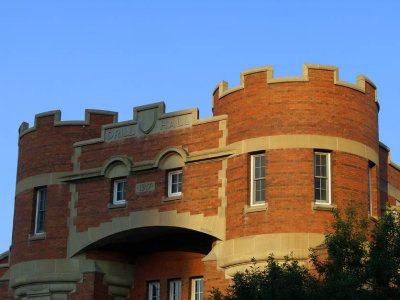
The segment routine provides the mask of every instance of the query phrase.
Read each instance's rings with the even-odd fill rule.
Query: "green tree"
[[[370,293],[365,287],[367,275],[367,259],[368,255],[367,248],[367,224],[366,220],[360,220],[354,207],[349,207],[343,217],[338,209],[334,211],[334,221],[332,225],[332,232],[325,234],[325,245],[327,252],[327,257],[322,257],[316,249],[311,250],[310,259],[314,266],[319,276],[320,282],[319,290],[315,291],[320,299],[361,299],[368,298]]]
[[[310,299],[309,293],[313,285],[316,284],[316,279],[310,275],[309,270],[303,266],[300,266],[296,260],[286,257],[283,263],[277,262],[271,254],[267,260],[267,265],[263,268],[256,265],[255,260],[251,267],[243,272],[236,273],[233,278],[233,283],[229,288],[226,296],[222,296],[222,293],[218,290],[212,290],[212,298],[215,300],[223,299],[228,300],[250,300],[248,299],[261,300]]]
[[[373,291],[374,299],[400,299],[400,232],[399,213],[391,210],[389,206],[379,221],[371,239],[368,266],[369,283]]]
[[[211,295],[214,300],[240,300],[311,299],[336,299],[400,299],[400,214],[388,208],[371,232],[369,240],[367,239],[368,229],[368,222],[364,219],[360,219],[355,208],[349,207],[343,216],[338,209],[334,211],[334,221],[330,232],[325,235],[325,241],[323,247],[326,251],[320,251],[320,249],[310,249],[310,259],[316,271],[310,271],[291,258],[286,257],[284,263],[278,263],[271,254],[267,260],[266,268],[257,267],[255,263],[250,269],[235,274],[232,283],[224,297],[220,290],[214,290]]]

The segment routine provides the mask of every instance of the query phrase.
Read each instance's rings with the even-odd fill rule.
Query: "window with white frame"
[[[34,235],[46,233],[45,232],[45,216],[46,208],[47,192],[47,188],[40,188],[36,190],[36,205],[35,218],[35,222]]]
[[[160,298],[160,282],[158,281],[148,282],[148,300],[159,300]]]
[[[318,204],[331,204],[330,188],[331,184],[330,179],[330,153],[324,152],[314,152],[314,186],[315,202]]]
[[[260,205],[264,205],[266,202],[266,195],[265,191],[266,181],[265,176],[266,178],[265,163],[265,153],[260,154],[255,154],[251,156],[251,205],[253,206]]]
[[[113,204],[122,204],[126,202],[126,180],[125,178],[123,179],[118,179],[114,180],[113,193]]]
[[[191,300],[203,300],[204,288],[204,280],[201,276],[201,278],[193,278],[191,282]]]
[[[369,164],[368,169],[368,194],[369,212],[369,216],[372,216],[372,183],[372,168],[371,164]]]
[[[182,193],[182,170],[174,170],[176,171],[172,171],[168,172],[168,197],[180,196]]]
[[[177,279],[173,280],[170,280],[169,283],[169,300],[181,300],[181,280]]]

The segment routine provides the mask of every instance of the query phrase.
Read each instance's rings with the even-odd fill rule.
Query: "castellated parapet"
[[[378,116],[379,106],[376,94],[376,88],[372,81],[361,75],[357,77],[357,84],[351,84],[339,80],[338,69],[334,67],[319,65],[303,65],[303,76],[297,77],[273,78],[273,71],[272,67],[252,69],[241,73],[241,85],[229,89],[227,83],[222,80],[213,92],[213,108],[214,114],[228,114],[230,119],[228,126],[230,142],[239,141],[245,129],[247,138],[259,136],[262,131],[265,136],[295,134],[314,134],[334,136],[355,140],[371,147],[377,151],[378,147]],[[256,115],[255,110],[260,110]]]
[[[323,245],[324,235],[332,219],[333,208],[343,209],[351,203],[356,206],[360,214],[373,220],[379,217],[386,204],[396,205],[400,199],[400,168],[390,160],[388,147],[378,141],[378,105],[375,85],[364,76],[358,76],[356,84],[339,81],[338,68],[321,65],[305,65],[301,77],[274,78],[272,66],[242,71],[240,85],[231,89],[223,80],[213,92],[213,117],[199,120],[197,108],[167,113],[163,101],[134,108],[132,120],[119,122],[115,112],[86,110],[84,121],[61,121],[61,111],[54,111],[36,115],[34,125],[22,124],[19,133],[19,151],[12,247],[9,252],[0,255],[0,297],[68,299],[144,299],[159,289],[161,299],[166,299],[169,288],[180,289],[182,299],[191,299],[204,282],[204,295],[214,287],[225,288],[234,273],[249,266],[253,257],[262,265],[270,252],[279,260],[290,254],[307,265],[309,248]]]

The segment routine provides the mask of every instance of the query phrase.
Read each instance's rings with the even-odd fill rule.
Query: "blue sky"
[[[3,159],[0,186],[0,199],[2,206],[0,213],[0,253],[8,249],[11,238],[18,145],[17,129],[22,121],[32,124],[36,113],[57,109],[62,110],[62,120],[83,120],[85,107],[118,111],[120,121],[132,119],[132,107],[165,100],[167,112],[199,106],[201,119],[211,116],[211,92],[220,80],[225,79],[233,86],[238,84],[240,71],[266,65],[274,65],[275,77],[301,75],[302,63],[313,63],[339,66],[341,79],[354,83],[357,75],[364,74],[378,86],[380,134],[380,140],[390,147],[392,160],[400,165],[399,112],[400,107],[398,75],[400,68],[400,1],[213,1],[109,1],[40,1],[16,1],[0,1],[0,106],[2,135],[0,151]]]

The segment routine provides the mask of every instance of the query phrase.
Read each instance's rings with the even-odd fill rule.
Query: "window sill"
[[[42,240],[46,239],[46,234],[45,232],[43,233],[34,234],[30,234],[29,233],[28,238],[29,241]]]
[[[111,204],[113,203],[108,203],[107,208],[112,209],[122,208],[126,208],[126,202],[122,202],[124,203]]]
[[[332,211],[338,207],[336,205],[328,204],[318,203],[312,202],[312,206],[313,210],[324,211]]]
[[[378,223],[379,221],[379,219],[375,216],[373,216],[369,215],[368,217],[370,218],[368,219],[375,223]]]
[[[257,212],[266,211],[268,208],[268,204],[266,203],[262,205],[250,206],[246,205],[244,209],[244,213],[248,213]]]
[[[180,195],[167,197],[163,196],[165,197],[162,197],[162,202],[164,202],[177,201],[182,200],[183,196],[183,194]]]

